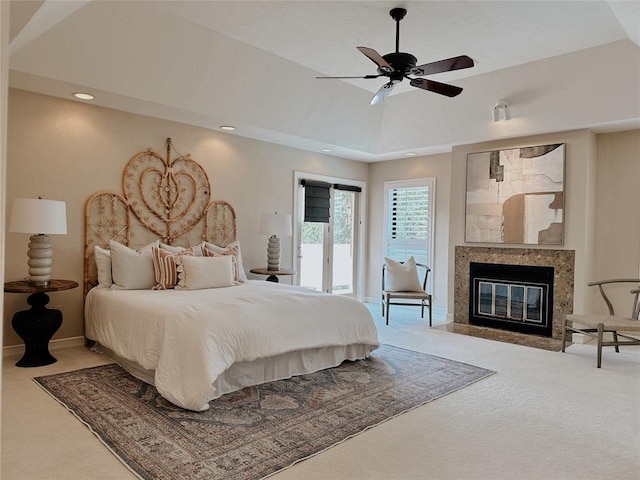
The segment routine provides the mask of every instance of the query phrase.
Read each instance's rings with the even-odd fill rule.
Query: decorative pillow
[[[159,243],[159,248],[173,254],[177,254],[182,253],[188,251],[195,255],[196,248],[200,248],[196,246],[189,247],[177,246],[170,245],[160,242]]]
[[[233,257],[229,255],[221,256],[220,255],[213,257],[206,257],[184,256],[181,259],[183,271],[179,273],[179,281],[176,288],[180,288],[193,290],[198,289],[216,288],[233,286],[237,284],[234,280]]]
[[[97,269],[97,274],[99,286],[108,287],[112,286],[112,280],[111,263],[110,250],[102,248],[100,246],[94,245],[94,258]]]
[[[202,252],[204,257],[213,257],[228,256],[232,259],[232,263],[234,276],[234,280],[237,284],[244,283],[240,274],[239,259],[239,246],[230,247],[223,249],[214,245],[210,244],[205,244],[202,248]],[[215,247],[218,251],[213,250],[208,247],[208,245]]]
[[[152,258],[156,283],[153,289],[156,290],[174,288],[178,281],[178,272],[182,271],[183,267],[181,261],[182,256],[193,256],[193,252],[188,249],[184,249],[175,254],[162,248],[152,247]]]
[[[395,261],[389,258],[385,257],[386,271],[386,290],[394,292],[414,292],[423,291],[417,271],[417,267],[413,255],[403,264]]]
[[[131,290],[144,289],[152,289],[156,284],[155,275],[152,257],[152,247],[159,247],[159,242],[155,241],[137,250],[133,250],[126,246],[112,240],[110,244],[112,272],[112,278],[113,284],[111,288]]]
[[[237,248],[237,271],[240,283],[247,281],[247,277],[243,267],[242,256],[240,245],[239,241],[234,241],[225,247],[221,247],[211,243],[207,242],[203,242],[199,244],[216,253],[224,253],[228,249],[233,248]]]

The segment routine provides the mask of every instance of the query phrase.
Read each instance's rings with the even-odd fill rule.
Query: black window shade
[[[306,180],[304,179],[299,182],[305,189],[305,211],[304,222],[329,223],[330,213],[330,191],[331,187],[337,190],[341,190],[357,192],[363,191],[360,187],[342,184],[334,184],[318,181]]]
[[[305,210],[304,221],[308,222],[329,223],[330,199],[330,192],[331,184],[323,182],[304,180],[300,180],[305,189]]]

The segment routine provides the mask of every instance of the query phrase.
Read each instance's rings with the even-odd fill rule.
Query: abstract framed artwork
[[[546,245],[564,245],[564,192],[565,144],[561,143],[467,154],[465,242]]]

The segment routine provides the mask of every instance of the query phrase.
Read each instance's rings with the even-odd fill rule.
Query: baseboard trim
[[[85,336],[78,336],[76,337],[72,337],[60,339],[55,339],[50,341],[49,346],[50,351],[56,351],[65,348],[80,346],[83,346],[85,343]],[[18,344],[20,345],[3,346],[3,358],[5,357],[24,353],[24,344]]]

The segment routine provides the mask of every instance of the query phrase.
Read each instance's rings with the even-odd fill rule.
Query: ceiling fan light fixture
[[[496,104],[493,109],[492,114],[492,118],[494,122],[503,121],[509,120],[511,117],[508,105],[505,99],[500,99]]]

